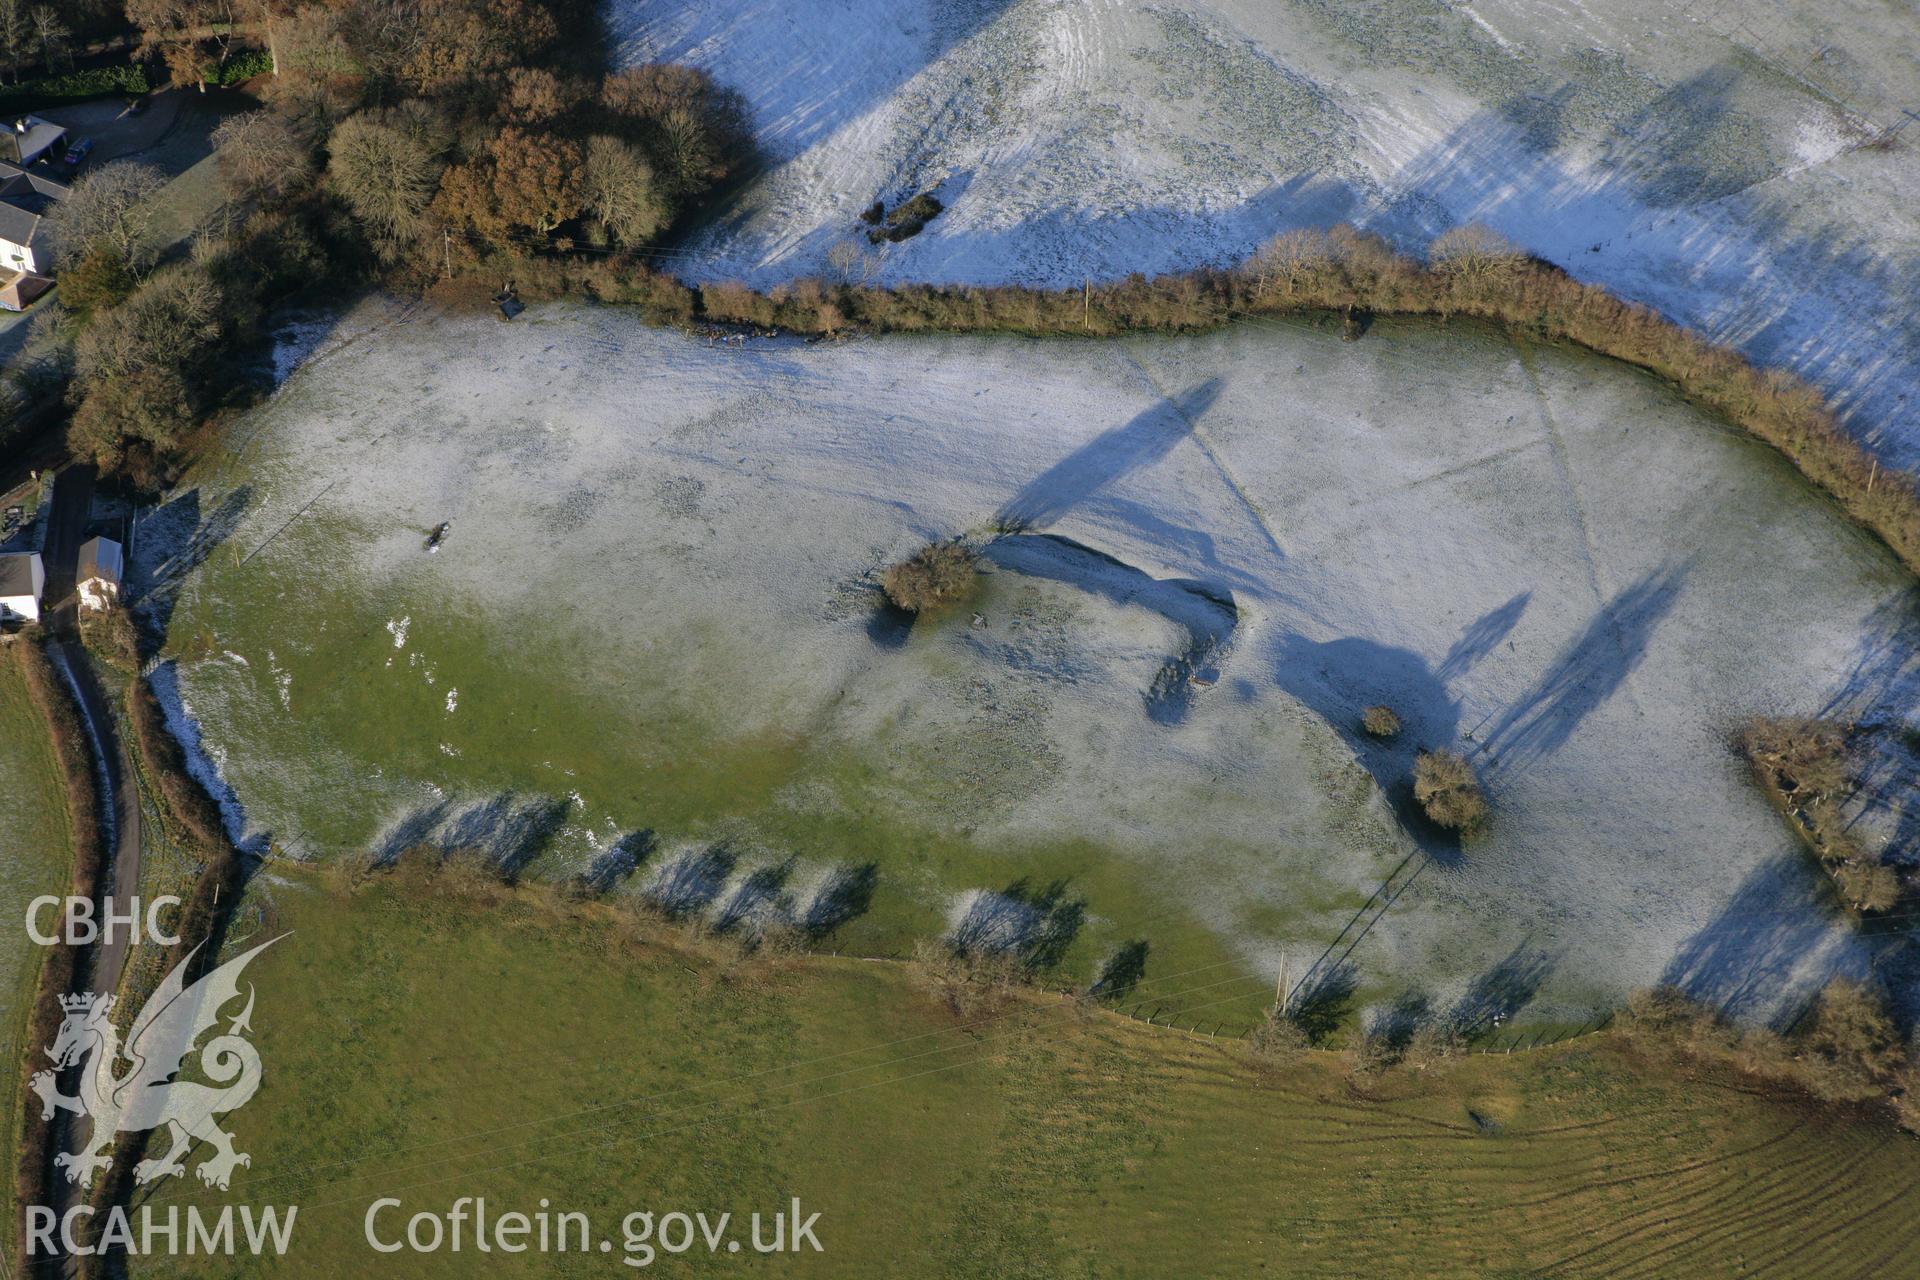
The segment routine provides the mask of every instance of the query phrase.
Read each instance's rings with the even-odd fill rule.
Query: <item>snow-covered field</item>
[[[1872,696],[1859,673],[1910,609],[1907,579],[1880,546],[1842,522],[1772,455],[1617,366],[1437,326],[1385,324],[1357,345],[1305,325],[1257,324],[1192,339],[1087,343],[957,338],[709,345],[608,309],[553,304],[513,322],[367,309],[300,370],[148,528],[147,548],[178,551],[185,584],[170,619],[181,692],[252,822],[301,855],[335,855],[458,819],[476,796],[565,828],[545,870],[576,870],[642,827],[661,843],[645,875],[715,880],[705,901],[731,902],[751,872],[797,856],[796,885],[852,861],[879,864],[878,900],[915,902],[926,921],[965,919],[1028,849],[1069,849],[1092,919],[1114,940],[1201,927],[1268,982],[1285,954],[1297,975],[1336,942],[1376,995],[1415,985],[1448,997],[1480,976],[1573,1016],[1665,974],[1758,1013],[1800,984],[1866,962],[1865,945],[1828,915],[1817,879],[1726,744],[1742,719]],[[909,632],[876,611],[875,571],[931,539],[963,532],[984,546],[989,575],[974,607]],[[1413,748],[1446,744],[1472,755],[1497,808],[1490,835],[1462,851],[1402,820]],[[1361,709],[1389,703],[1408,729],[1388,745],[1357,733]],[[725,864],[689,861],[718,835],[733,843]],[[424,531],[451,520],[443,550],[425,553]]]
[[[869,203],[933,189],[950,208],[923,233],[856,268],[879,280],[1062,283],[1236,261],[1263,238],[1288,227],[1352,220],[1415,250],[1456,222],[1485,221],[1545,258],[1819,383],[1892,462],[1920,465],[1920,431],[1913,428],[1920,331],[1913,319],[1920,268],[1920,124],[1887,149],[1863,146],[1920,104],[1920,13],[1903,0],[1679,5],[1667,0],[972,0],[613,0],[609,11],[626,59],[695,62],[747,97],[769,164],[670,262],[689,277],[770,283],[830,271],[828,251],[861,231],[855,215]]]

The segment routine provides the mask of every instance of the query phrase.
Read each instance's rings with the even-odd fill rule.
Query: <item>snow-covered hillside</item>
[[[925,233],[851,268],[881,280],[1073,282],[1233,261],[1278,229],[1350,219],[1413,249],[1456,222],[1486,221],[1542,256],[1821,383],[1859,432],[1904,466],[1920,463],[1920,431],[1909,425],[1920,364],[1920,326],[1912,322],[1920,260],[1920,125],[1889,147],[1866,145],[1920,101],[1920,15],[1909,5],[1843,0],[1824,5],[1718,4],[1688,14],[1666,0],[1475,0],[1181,0],[614,0],[612,18],[626,59],[693,61],[747,97],[769,164],[672,261],[690,277],[763,283],[829,271],[828,251],[859,234],[859,209],[931,189],[950,207]]]

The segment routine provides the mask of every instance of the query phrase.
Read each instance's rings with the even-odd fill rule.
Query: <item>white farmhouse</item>
[[[68,187],[37,173],[29,173],[0,159],[0,308],[17,311],[50,286],[51,256],[43,223],[44,217],[53,204],[68,195]]]
[[[45,572],[41,555],[36,552],[0,554],[0,621],[20,620],[36,622],[40,619],[40,603],[45,584]]]
[[[111,539],[95,536],[80,547],[76,578],[79,603],[83,609],[102,611],[110,610],[119,600],[124,563],[123,549],[119,543]]]

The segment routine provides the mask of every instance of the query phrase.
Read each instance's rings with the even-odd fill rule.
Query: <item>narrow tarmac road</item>
[[[106,695],[79,640],[76,577],[79,549],[85,538],[95,481],[94,468],[76,465],[59,472],[43,557],[47,573],[42,621],[52,636],[51,655],[77,697],[109,804],[102,816],[109,860],[102,891],[124,911],[138,892],[141,857],[141,823],[131,761]],[[130,943],[124,928],[107,944],[95,946],[88,969],[92,991],[115,992],[126,964]]]

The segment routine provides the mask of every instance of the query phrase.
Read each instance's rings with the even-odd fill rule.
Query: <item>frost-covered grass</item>
[[[513,323],[423,314],[316,360],[230,435],[238,452],[207,462],[143,534],[148,557],[183,546],[194,523],[232,530],[185,579],[168,638],[183,699],[253,826],[294,856],[338,858],[418,841],[480,846],[543,877],[591,872],[649,829],[659,844],[618,887],[711,919],[813,912],[829,886],[872,864],[873,902],[827,945],[895,953],[948,926],[976,890],[1030,903],[1058,879],[1087,915],[1054,976],[1083,985],[1122,942],[1147,939],[1150,975],[1219,962],[1252,977],[1237,1013],[1258,1007],[1280,966],[1350,959],[1367,1000],[1421,988],[1445,1003],[1491,982],[1514,1008],[1569,1021],[1663,976],[1766,1012],[1813,981],[1866,963],[1725,743],[1744,718],[1824,705],[1900,604],[1904,576],[1770,454],[1616,366],[1435,326],[1389,323],[1356,345],[1308,326],[1262,323],[1195,338],[1083,343],[970,338],[708,346],[611,310],[552,305]],[[879,611],[878,572],[931,540],[961,534],[981,547],[986,574],[975,602],[910,630]],[[1438,746],[1467,754],[1492,800],[1486,835],[1461,853],[1410,816],[1413,757]],[[1363,734],[1365,707],[1391,704],[1406,726],[1393,740]],[[429,555],[426,532],[450,519],[451,536]]]
[[[1353,220],[1415,251],[1455,223],[1486,222],[1535,253],[1768,363],[1789,367],[1821,386],[1859,430],[1905,466],[1920,458],[1920,439],[1908,426],[1920,354],[1912,284],[1920,257],[1920,180],[1911,129],[1894,149],[1861,149],[1920,95],[1913,13],[1873,0],[1814,6],[1679,6],[1668,0],[1616,0],[1605,5],[1421,0],[1113,0],[847,0],[824,8],[755,0],[609,1],[623,58],[695,62],[747,96],[769,165],[667,260],[693,278],[773,286],[804,274],[836,275],[828,253],[859,230],[855,215],[871,201],[933,190],[948,208],[923,234],[847,269],[876,280],[1060,285],[1239,261],[1261,240],[1287,228]]]

